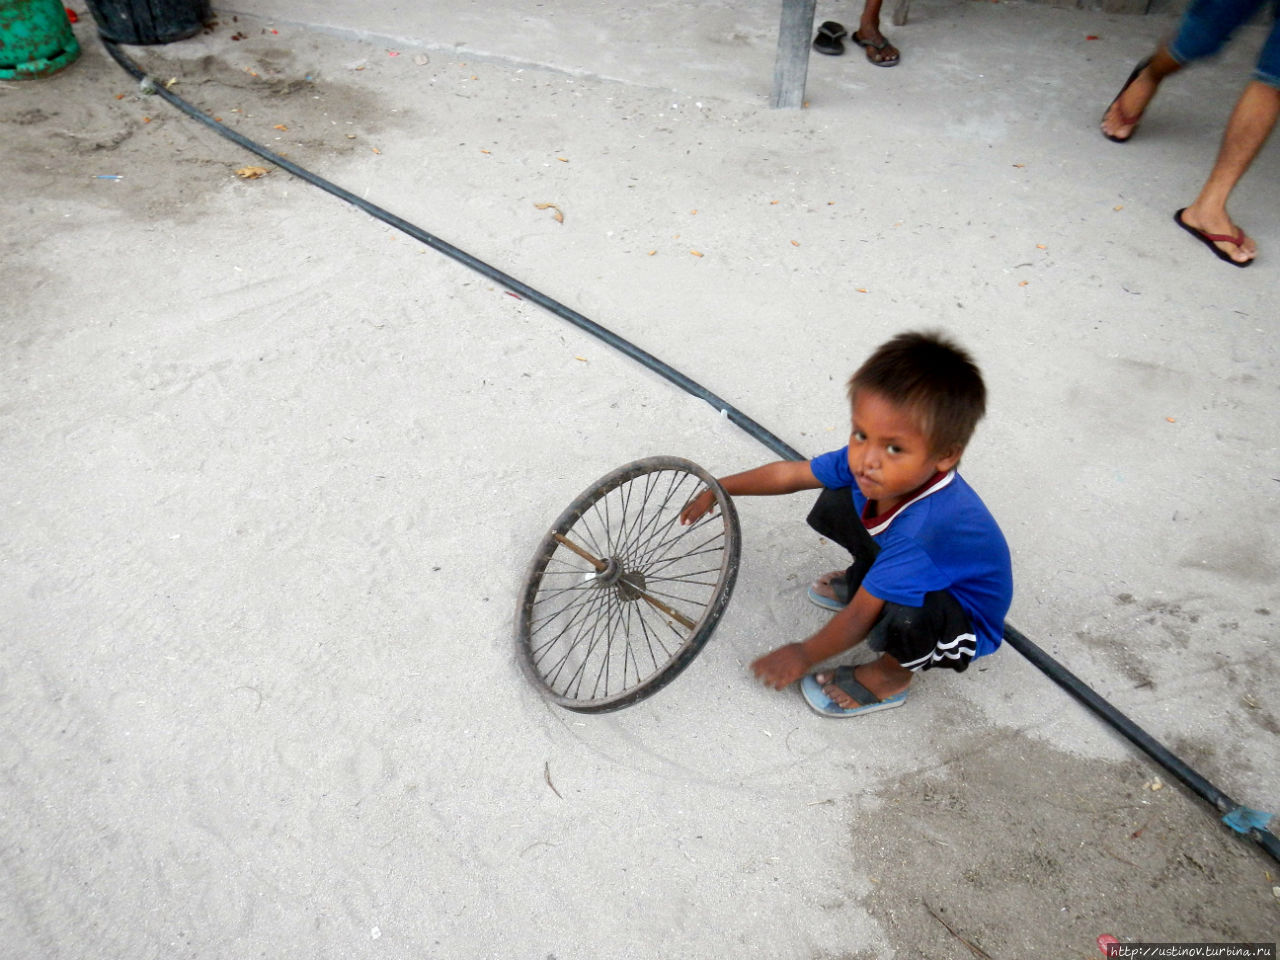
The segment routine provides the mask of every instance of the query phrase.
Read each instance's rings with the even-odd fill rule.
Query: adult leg
[[[1139,69],[1108,108],[1102,122],[1102,131],[1108,138],[1122,142],[1129,139],[1159,86],[1166,77],[1190,63],[1216,54],[1226,43],[1235,30],[1249,19],[1262,5],[1265,0],[1192,0],[1181,18],[1177,32],[1170,42],[1160,44],[1144,67]]]
[[[866,55],[871,62],[884,67],[897,63],[901,54],[883,35],[880,30],[880,15],[882,0],[865,0],[858,29],[851,38],[856,43],[866,48]]]
[[[1236,237],[1242,233],[1230,218],[1226,208],[1230,194],[1268,138],[1280,113],[1280,89],[1255,79],[1245,88],[1229,120],[1215,164],[1197,199],[1180,214],[1183,223],[1202,233]],[[1237,263],[1249,262],[1256,254],[1256,245],[1251,238],[1244,236],[1240,244],[1218,240],[1213,244]]]

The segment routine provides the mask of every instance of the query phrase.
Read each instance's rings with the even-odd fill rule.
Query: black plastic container
[[[136,45],[163,44],[192,36],[201,30],[204,23],[213,17],[209,0],[85,0],[102,36],[117,43]]]

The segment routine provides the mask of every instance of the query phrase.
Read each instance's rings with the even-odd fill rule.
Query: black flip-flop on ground
[[[832,21],[826,21],[820,25],[813,43],[813,48],[821,53],[834,56],[843,54],[845,50],[842,40],[847,34],[845,28],[839,23]]]
[[[1218,258],[1234,266],[1243,268],[1251,265],[1254,260],[1238,261],[1232,258],[1227,252],[1216,246],[1217,242],[1231,243],[1243,251],[1243,243],[1246,238],[1243,228],[1237,228],[1238,232],[1235,236],[1207,233],[1191,226],[1182,220],[1182,215],[1186,208],[1181,208],[1174,215],[1174,220],[1179,226],[1208,247]]]
[[[1137,64],[1120,90],[1108,106],[1103,116],[1103,120],[1120,98],[1152,61],[1152,57],[1148,56]],[[1136,117],[1131,118],[1121,113],[1120,118],[1122,124],[1133,127],[1127,137],[1119,137],[1103,132],[1103,136],[1115,143],[1124,143],[1129,141],[1136,132],[1137,126],[1141,119],[1141,113]]]
[[[874,65],[881,67],[889,67],[896,66],[900,61],[900,54],[891,60],[873,60],[872,51],[882,51],[892,46],[883,36],[879,42],[863,40],[856,31],[849,37],[852,42],[866,49],[867,59]]]

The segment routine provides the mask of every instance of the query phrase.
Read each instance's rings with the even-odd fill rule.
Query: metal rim
[[[686,668],[706,643],[727,604],[737,575],[740,541],[736,509],[712,476],[692,462],[677,457],[654,457],[635,461],[607,474],[575,499],[542,539],[526,576],[517,613],[517,633],[522,662],[534,681],[551,701],[578,712],[604,712],[633,704],[657,692]],[[693,525],[681,527],[678,516],[687,502],[708,488],[716,506]]]

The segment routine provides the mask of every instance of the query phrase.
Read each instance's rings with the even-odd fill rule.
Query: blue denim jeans
[[[1193,0],[1182,17],[1175,39],[1168,46],[1169,54],[1181,65],[1215,54],[1222,48],[1236,29],[1248,21],[1261,9],[1270,5],[1270,32],[1260,54],[1254,74],[1255,79],[1280,89],[1280,18],[1280,0]]]

